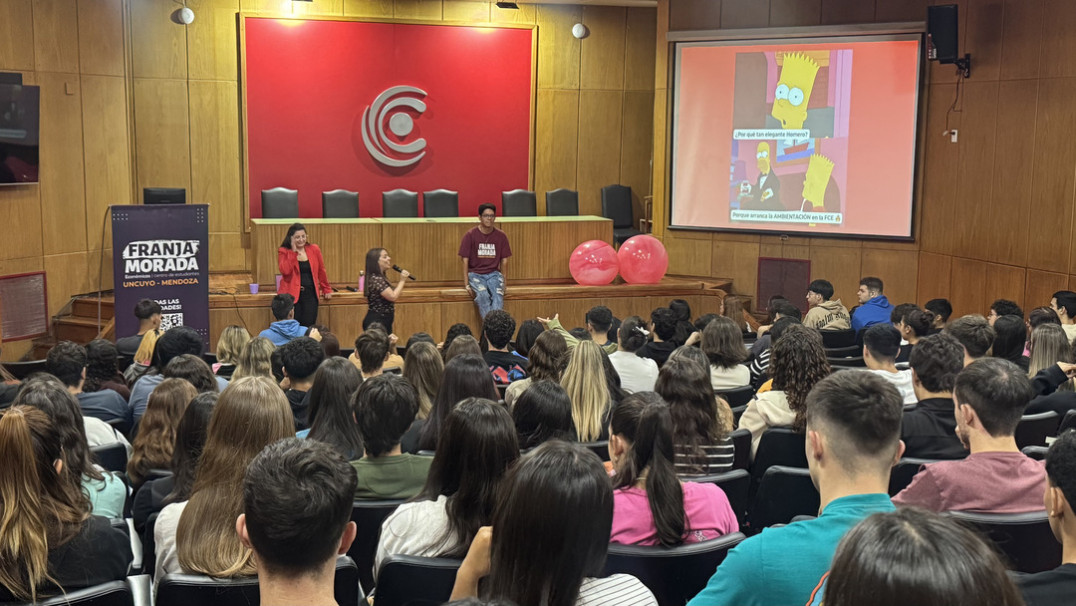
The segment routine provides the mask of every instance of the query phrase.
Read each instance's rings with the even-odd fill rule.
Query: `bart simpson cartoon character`
[[[802,193],[804,201],[801,205],[801,211],[812,210],[820,213],[824,207],[824,199],[826,191],[834,166],[833,161],[819,154],[813,154],[810,158],[805,177]],[[812,206],[809,210],[803,208],[809,200]]]
[[[819,66],[813,59],[802,53],[784,53],[782,69],[775,92],[775,98],[772,108],[771,115],[781,123],[782,128],[794,130],[802,129],[807,116],[807,107],[813,88]]]

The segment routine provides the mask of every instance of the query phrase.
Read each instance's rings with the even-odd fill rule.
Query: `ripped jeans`
[[[474,294],[474,300],[479,309],[480,316],[484,319],[489,311],[503,309],[503,276],[498,270],[487,274],[468,273],[468,283]]]

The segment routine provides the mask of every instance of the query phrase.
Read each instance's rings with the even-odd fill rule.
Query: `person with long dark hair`
[[[363,381],[360,371],[345,358],[333,357],[323,361],[314,374],[312,385],[308,393],[310,428],[297,432],[297,437],[319,440],[333,447],[348,461],[355,460],[363,455],[363,444],[351,408],[352,397]]]
[[[710,385],[710,371],[704,362],[689,359],[685,356],[671,356],[660,371],[655,390],[668,404],[672,420],[672,429],[676,455],[676,472],[684,476],[720,473],[731,469],[734,456],[734,450],[730,436],[733,426],[733,414],[726,401],[715,396]]]
[[[278,292],[290,294],[295,302],[295,318],[301,326],[312,326],[317,323],[319,296],[327,300],[332,298],[332,288],[327,277],[324,261],[319,247],[309,241],[304,224],[294,223],[289,228],[285,237],[278,250],[278,266],[282,277]]]
[[[635,352],[646,345],[649,332],[644,321],[638,316],[631,316],[624,319],[618,332],[618,350],[608,356],[610,361],[621,378],[623,389],[629,393],[647,391],[652,391],[658,375],[658,366],[656,362],[649,358],[637,356]]]
[[[998,316],[994,323],[995,336],[991,352],[993,357],[1009,360],[1028,373],[1030,361],[1029,357],[1024,355],[1026,332],[1023,317],[1011,314]]]
[[[734,321],[719,315],[705,327],[701,334],[701,349],[706,355],[711,378],[711,384],[714,390],[728,390],[750,385],[750,372],[745,363],[749,357],[743,341],[743,334]]]
[[[505,473],[519,457],[519,447],[511,418],[505,408],[493,401],[480,398],[468,398],[457,405],[447,417],[424,489],[408,503],[402,505],[383,523],[375,561],[375,573],[387,555],[409,555],[427,557],[463,557],[480,527],[490,524],[498,487]]]
[[[527,378],[512,382],[505,391],[504,399],[507,405],[513,406],[516,400],[534,383],[544,380],[559,381],[562,373],[568,362],[569,349],[563,336],[558,331],[546,331],[540,334],[529,349],[530,358]]]
[[[572,401],[557,381],[547,379],[538,381],[520,395],[512,409],[512,416],[516,429],[521,449],[526,450],[537,446],[551,439],[560,439],[573,442],[576,436],[572,415]]]
[[[367,252],[365,260],[365,275],[364,294],[368,302],[368,311],[363,320],[362,326],[364,331],[374,322],[380,323],[384,327],[387,334],[392,334],[395,312],[395,303],[400,296],[410,274],[405,270],[400,273],[400,278],[395,287],[391,286],[385,274],[386,271],[393,268],[392,260],[385,248],[372,248]]]
[[[424,422],[418,421],[404,438],[403,449],[407,452],[414,452],[419,450],[436,451],[443,426],[451,410],[461,401],[470,397],[483,398],[496,401],[500,398],[484,360],[479,355],[465,354],[453,358],[446,363],[441,385],[429,416]],[[417,444],[408,444],[417,432]],[[478,372],[479,367],[485,372]]]
[[[629,396],[613,409],[610,422],[609,454],[613,466],[614,510],[611,543],[673,546],[686,542],[700,542],[738,531],[738,522],[725,493],[715,484],[707,483],[679,482],[674,464],[673,419],[669,408],[659,395],[653,392],[643,392]]]
[[[623,573],[601,578],[608,547],[614,509],[613,491],[603,465],[597,455],[580,445],[554,440],[542,445],[523,457],[508,473],[500,487],[491,526],[479,530],[457,574],[451,599],[477,596],[479,579],[488,576],[482,592],[485,599],[509,601],[519,606],[649,606],[658,604],[651,592],[636,578]]]

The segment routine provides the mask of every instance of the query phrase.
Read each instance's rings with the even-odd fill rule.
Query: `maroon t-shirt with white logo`
[[[469,262],[468,266],[469,272],[483,275],[498,271],[501,260],[511,256],[511,249],[507,238],[503,231],[495,228],[490,234],[484,234],[477,226],[467,231],[463,238],[458,253],[460,257],[468,258]]]

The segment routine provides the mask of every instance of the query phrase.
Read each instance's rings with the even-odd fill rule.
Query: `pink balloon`
[[[666,249],[660,241],[649,235],[639,235],[631,238],[622,244],[617,254],[620,264],[621,275],[626,282],[634,284],[657,284],[665,274],[668,267],[668,257]]]
[[[580,244],[573,252],[569,261],[569,267],[571,275],[576,282],[582,285],[605,285],[613,281],[618,273],[619,265],[616,251],[606,242],[599,240],[592,240]]]

